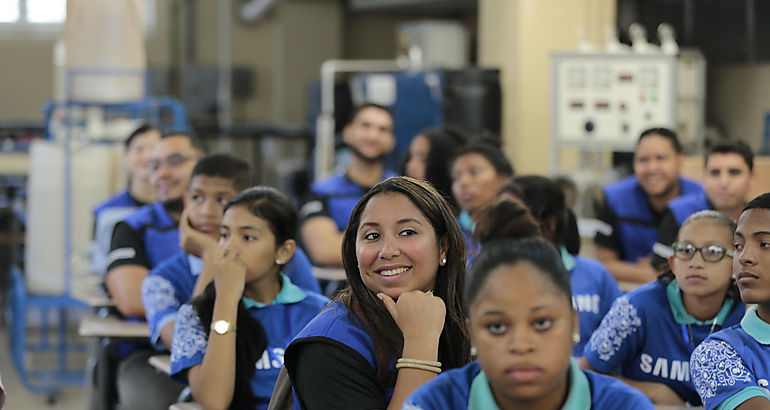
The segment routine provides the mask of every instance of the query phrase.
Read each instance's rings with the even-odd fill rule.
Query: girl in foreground
[[[770,193],[766,193],[750,201],[740,215],[734,237],[735,254],[733,264],[733,273],[743,302],[756,305],[748,309],[740,323],[709,336],[693,353],[690,362],[693,381],[706,409],[770,409],[770,394],[767,389],[770,378]]]
[[[569,275],[552,245],[541,238],[530,238],[516,241],[500,240],[485,244],[469,271],[469,282],[465,292],[466,303],[470,308],[469,329],[478,360],[460,369],[447,372],[416,390],[408,399],[404,408],[409,410],[424,409],[544,409],[654,409],[645,396],[616,379],[580,369],[571,357],[572,346],[578,332],[577,313],[572,305]]]
[[[297,215],[289,199],[275,189],[267,187],[254,187],[241,192],[226,205],[220,232],[220,242],[213,259],[214,279],[199,296],[179,309],[175,323],[171,355],[171,376],[179,376],[186,372],[193,398],[205,408],[249,408],[266,409],[283,361],[284,346],[324,307],[327,301],[323,296],[301,290],[279,271],[292,256],[296,246],[293,239],[297,224]]]
[[[400,409],[407,395],[443,370],[462,366],[468,362],[470,349],[464,323],[465,316],[460,295],[463,284],[465,261],[465,244],[451,208],[436,190],[427,183],[404,177],[387,179],[372,188],[355,207],[343,238],[342,253],[344,267],[350,286],[301,332],[286,350],[285,365],[293,384],[295,409]]]
[[[699,344],[715,331],[738,323],[746,308],[732,287],[732,238],[736,223],[729,217],[716,211],[706,210],[691,215],[683,224],[673,245],[673,255],[668,258],[672,273],[664,274],[659,280],[642,286],[617,299],[592,336],[584,352],[587,365],[601,373],[611,373],[617,370],[624,381],[643,392],[657,405],[700,405],[701,401],[689,376],[690,355]]]

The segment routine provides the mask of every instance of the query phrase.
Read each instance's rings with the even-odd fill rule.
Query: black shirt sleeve
[[[602,223],[597,230],[594,240],[597,245],[602,247],[611,249],[620,252],[620,248],[617,237],[615,233],[616,223],[616,217],[605,198],[602,203],[597,209],[596,214],[597,219]]]
[[[676,239],[678,234],[679,226],[673,213],[669,208],[666,208],[661,218],[658,237],[653,247],[653,258],[652,263],[655,268],[659,270],[665,268],[668,262],[667,259],[671,252],[671,246]]]
[[[307,201],[301,206],[298,213],[300,222],[301,223],[315,216],[324,216],[329,217],[330,215],[325,198],[311,193],[308,197]]]
[[[383,397],[381,388],[376,379],[376,374],[367,360],[357,352],[348,346],[329,338],[311,338],[313,339],[290,347],[286,353],[285,363],[293,384],[294,391],[302,408],[307,410],[320,409],[358,410],[367,409],[386,409],[388,404]]]
[[[124,265],[139,265],[149,269],[150,267],[143,240],[140,234],[125,222],[119,222],[115,227],[111,241],[110,252],[107,259],[107,272],[116,267]]]

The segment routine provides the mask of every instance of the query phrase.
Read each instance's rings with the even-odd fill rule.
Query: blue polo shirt
[[[145,308],[147,321],[150,328],[150,339],[155,349],[167,350],[160,339],[160,331],[168,323],[176,320],[177,311],[181,305],[190,300],[203,265],[202,258],[180,252],[149,272],[142,285],[142,301]],[[312,293],[320,294],[320,287],[317,280],[312,273],[312,266],[302,250],[297,248],[294,254],[282,269],[284,275],[300,288]]]
[[[572,304],[578,312],[580,335],[580,341],[573,348],[573,357],[582,357],[585,346],[593,332],[599,325],[602,319],[609,310],[616,298],[620,297],[622,293],[618,286],[616,281],[602,264],[596,261],[581,257],[572,255],[567,252],[566,248],[561,247],[562,260],[570,275],[570,281],[572,292]]]
[[[770,381],[770,325],[758,317],[756,305],[748,309],[739,324],[723,330],[712,335],[696,348],[691,357],[691,370],[693,381],[706,409],[733,409],[752,397],[763,397],[770,400],[770,392],[768,388]]]
[[[109,208],[118,207],[140,207],[146,204],[139,201],[131,195],[129,190],[125,190],[106,200],[98,205],[94,209],[94,220],[98,220],[99,214],[104,210]]]
[[[739,323],[746,306],[727,297],[715,319],[703,322],[696,320],[686,310],[682,301],[680,288],[675,280],[667,285],[655,281],[642,286],[616,300],[598,328],[594,332],[584,350],[585,357],[591,367],[604,374],[619,371],[621,376],[634,380],[662,383],[669,387],[683,400],[693,405],[700,405],[700,399],[690,378],[689,359],[694,348],[710,335],[712,329],[719,330]]]
[[[464,367],[447,371],[416,389],[405,401],[404,410],[499,410],[487,378],[478,362],[472,362]],[[601,375],[590,371],[580,370],[574,360],[569,365],[569,390],[564,404],[560,409],[567,410],[612,409],[654,409],[652,403],[643,394],[620,381],[608,376]]]
[[[138,265],[151,269],[180,251],[179,242],[178,222],[173,219],[159,201],[141,208],[116,225],[113,235],[111,249],[108,258],[108,271],[118,266],[125,265]]]
[[[314,317],[319,313],[329,301],[323,296],[304,292],[290,281],[286,276],[282,276],[282,288],[272,303],[267,306],[244,297],[244,303],[250,315],[262,325],[268,340],[268,346],[261,356],[254,364],[256,370],[251,380],[252,391],[259,403],[257,408],[266,409],[280,370],[283,365],[284,349],[294,336]],[[194,308],[188,304],[184,304],[179,309],[174,329],[173,343],[171,351],[171,374],[173,378],[184,379],[183,372],[192,367],[202,363],[205,355],[209,331],[201,326],[200,320]]]

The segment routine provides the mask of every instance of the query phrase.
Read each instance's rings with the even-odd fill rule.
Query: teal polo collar
[[[473,233],[476,227],[476,223],[472,219],[470,215],[467,211],[463,210],[459,213],[458,221],[459,225],[468,232]]]
[[[680,288],[676,280],[672,280],[666,287],[667,298],[674,318],[677,323],[685,325],[689,324],[702,325],[709,325],[713,324],[713,320],[701,321],[696,319],[686,311],[683,302]],[[716,324],[722,326],[724,322],[731,312],[734,302],[732,298],[726,297],[721,308],[716,317]]]
[[[757,341],[759,343],[765,345],[770,345],[770,325],[759,317],[757,311],[757,306],[751,306],[746,312],[740,324],[744,331]]]
[[[587,410],[591,408],[591,395],[589,383],[585,375],[578,367],[573,357],[570,362],[569,379],[569,390],[567,398],[561,410]],[[482,370],[472,381],[468,406],[468,410],[499,410],[491,391],[488,380]]]
[[[576,264],[576,261],[574,256],[570,254],[564,246],[560,246],[559,248],[561,255],[562,261],[564,265],[568,272],[571,272],[574,268]]]
[[[282,281],[282,285],[281,290],[270,304],[290,304],[299,302],[305,299],[307,295],[298,287],[292,283],[288,277],[284,275],[281,275]],[[258,302],[246,297],[242,297],[244,304],[247,309],[258,308],[262,308],[266,306],[265,304]]]

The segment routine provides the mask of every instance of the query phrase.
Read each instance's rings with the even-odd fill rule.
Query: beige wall
[[[342,8],[337,0],[283,0],[257,24],[247,25],[240,23],[234,14],[232,22],[232,65],[247,66],[253,70],[255,78],[255,94],[253,98],[233,105],[234,120],[267,121],[285,121],[300,125],[304,120],[306,87],[310,82],[319,78],[320,65],[323,60],[343,57]],[[0,53],[3,57],[0,69],[0,120],[17,120],[42,121],[41,104],[53,97],[53,46],[57,35],[53,33],[45,39],[39,35],[21,32],[0,32]],[[170,67],[182,59],[180,55],[171,56],[171,18],[183,23],[185,14],[171,10],[173,1],[157,0],[157,14],[155,27],[147,38],[148,65],[155,67]],[[196,56],[198,64],[216,65],[218,56],[218,1],[200,0],[196,4]],[[179,25],[180,50],[184,50],[184,25]],[[232,0],[234,9],[240,3]]]
[[[554,51],[577,50],[577,34],[581,29],[590,40],[597,44],[601,42],[603,29],[606,25],[615,26],[616,5],[614,0],[479,0],[479,63],[484,66],[500,68],[503,93],[503,135],[505,152],[514,163],[518,173],[535,173],[548,174],[550,170],[550,95],[550,54]]]
[[[750,144],[755,151],[760,150],[764,128],[765,117],[770,111],[770,64],[730,66],[722,67],[709,67],[708,81],[707,116],[710,123],[722,127],[726,135],[739,138]]]

